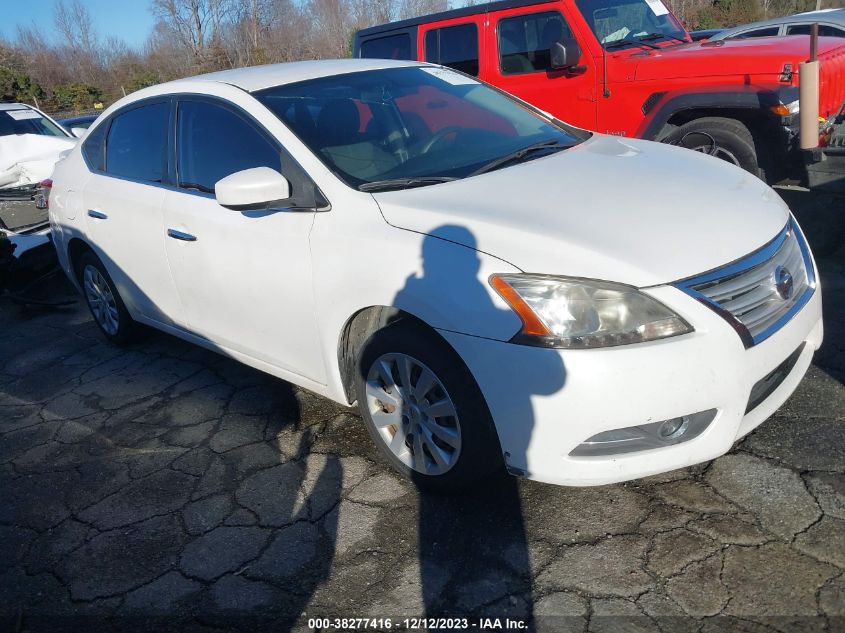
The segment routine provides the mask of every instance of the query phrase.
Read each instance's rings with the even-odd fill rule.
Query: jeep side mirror
[[[578,65],[582,55],[580,47],[576,40],[572,38],[565,38],[553,44],[550,49],[550,61],[552,69],[559,70],[570,69]]]

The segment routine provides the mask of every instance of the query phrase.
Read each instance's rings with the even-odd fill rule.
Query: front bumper
[[[643,344],[594,350],[554,350],[529,347],[443,331],[442,335],[464,359],[486,398],[509,470],[535,480],[556,484],[581,486],[613,483],[651,475],[707,461],[727,452],[735,442],[765,420],[791,395],[803,377],[823,336],[820,290],[818,286],[807,304],[784,326],[761,344],[746,349],[737,333],[719,315],[672,286],[647,291],[696,327],[692,334]],[[718,409],[717,417],[699,437],[672,446],[617,455],[593,457],[572,457],[570,451],[599,432],[679,417],[710,409]],[[803,344],[803,348],[789,374],[762,402],[746,413],[753,386],[779,366]]]

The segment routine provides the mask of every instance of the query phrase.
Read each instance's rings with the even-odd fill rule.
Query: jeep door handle
[[[90,208],[87,212],[87,215],[92,218],[104,220],[108,218],[107,214]]]
[[[196,236],[175,229],[169,228],[167,231],[167,235],[170,237],[178,240],[192,242],[197,240]]]

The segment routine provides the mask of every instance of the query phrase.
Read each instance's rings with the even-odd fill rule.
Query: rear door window
[[[564,38],[572,38],[572,31],[559,12],[553,11],[517,16],[500,20],[498,26],[499,58],[500,68],[503,74],[518,74],[551,70],[550,50],[552,45]]]
[[[170,107],[168,102],[159,102],[138,107],[117,115],[111,123],[106,143],[106,172],[110,175],[123,177],[144,182],[162,183],[166,169],[167,127]]]
[[[228,108],[208,101],[181,101],[179,105],[176,143],[178,184],[180,188],[196,190],[213,194],[215,185],[221,179],[236,172],[257,167],[267,167],[281,171],[281,154],[260,131],[244,118]]]
[[[479,72],[479,52],[478,29],[474,23],[441,28],[428,31],[425,36],[425,61],[450,67],[473,76],[477,76]]]
[[[411,50],[411,43],[409,34],[405,33],[395,35],[377,38],[364,41],[361,45],[360,54],[361,58],[369,58],[403,60],[408,60],[412,59]]]

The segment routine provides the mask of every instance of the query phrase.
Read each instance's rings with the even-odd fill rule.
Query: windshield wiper
[[[604,45],[605,49],[608,50],[625,45],[639,46],[659,50],[660,47],[647,41],[643,41],[640,39],[622,38],[624,39],[615,40]]]
[[[637,40],[642,41],[652,41],[663,38],[676,41],[682,43],[688,43],[688,41],[682,38],[669,34],[662,33],[658,32],[653,32],[636,38]]]
[[[558,151],[572,146],[554,139],[550,139],[545,141],[539,142],[520,149],[493,160],[471,173],[470,177],[485,173],[504,166],[509,163],[518,161],[535,152],[543,150],[551,150]]]
[[[457,180],[457,177],[439,176],[422,176],[420,177],[413,177],[390,179],[383,180],[364,183],[358,186],[359,191],[369,192],[384,191],[424,186]]]

